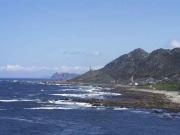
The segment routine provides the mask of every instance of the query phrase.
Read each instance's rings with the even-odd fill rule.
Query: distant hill
[[[80,75],[73,73],[57,73],[57,72],[51,76],[51,79],[54,80],[69,80],[74,78]]]
[[[147,52],[142,49],[138,48],[127,54],[125,54],[114,60],[101,69],[92,71],[90,71],[72,80],[72,81],[85,82],[106,83],[112,82],[125,83],[129,83],[132,77],[133,77],[135,81],[140,82],[151,80],[155,81],[156,80],[161,80],[166,79],[164,80],[180,81],[180,48],[176,48],[171,50],[169,49],[159,49],[154,51],[150,53]]]

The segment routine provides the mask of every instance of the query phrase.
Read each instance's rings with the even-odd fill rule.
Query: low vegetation
[[[180,91],[180,82],[158,82],[160,83],[152,84],[147,84],[143,86],[139,86],[141,87],[151,89],[165,90]]]

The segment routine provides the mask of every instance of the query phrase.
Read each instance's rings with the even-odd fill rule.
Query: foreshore
[[[171,91],[161,90],[143,89],[131,86],[123,85],[102,84],[94,84],[94,86],[107,87],[111,88],[112,93],[113,92],[116,92],[122,94],[120,98],[115,100],[111,99],[113,100],[98,100],[92,99],[90,102],[95,105],[114,106],[122,107],[135,108],[157,109],[163,109],[172,112],[180,112],[180,96],[178,91]],[[88,84],[83,84],[86,85]]]
[[[122,93],[122,97],[125,97],[123,96],[129,97],[132,102],[133,100],[133,103],[127,105],[132,105],[132,107],[139,107],[153,109],[164,109],[170,111],[176,112],[180,112],[180,96],[178,91],[173,91],[159,90],[147,89],[143,89],[135,87],[125,86],[115,86],[114,89]],[[124,89],[124,90],[121,89],[125,88]],[[127,101],[129,101],[128,98]]]
[[[146,92],[150,92],[160,94],[164,94],[168,99],[174,103],[180,104],[180,92],[176,91],[172,91],[160,90],[144,89],[131,88],[130,90],[137,91]]]
[[[107,88],[111,88],[112,89],[108,91],[119,93],[122,94],[119,98],[113,99],[79,99],[79,101],[90,103],[95,106],[105,106],[109,107],[114,106],[119,107],[136,108],[155,109],[161,109],[173,112],[180,112],[180,96],[178,91],[173,91],[159,90],[147,89],[143,89],[136,87],[124,85],[106,84],[79,83],[73,82],[75,83],[69,82],[68,81],[69,84],[84,85],[91,85],[97,87]]]
[[[139,89],[131,87],[113,86],[111,91],[114,92],[120,93],[122,94],[120,98],[115,100],[96,100],[90,101],[95,105],[114,106],[132,108],[136,108],[155,109],[161,109],[166,110],[172,112],[180,112],[180,106],[179,102],[173,102],[176,101],[174,95],[173,93],[174,96],[168,96],[172,94],[170,93],[172,92],[167,92],[167,93],[163,91],[159,91],[155,92],[152,90]]]

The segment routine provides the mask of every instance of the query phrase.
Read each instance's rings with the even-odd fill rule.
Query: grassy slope
[[[180,82],[159,82],[161,83],[151,84],[147,84],[141,87],[151,89],[165,90],[180,91]]]

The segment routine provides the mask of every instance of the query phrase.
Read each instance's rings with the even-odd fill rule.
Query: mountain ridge
[[[149,53],[144,50],[140,48],[139,48],[121,56],[109,63],[99,70],[89,71],[82,75],[72,80],[72,81],[85,82],[107,83],[111,82],[124,83],[129,83],[131,79],[132,75],[133,76],[135,81],[145,81],[149,79],[157,80],[157,81],[165,79],[167,80],[176,81],[180,81],[180,48],[168,49],[162,49],[162,48],[155,50],[150,53]]]

